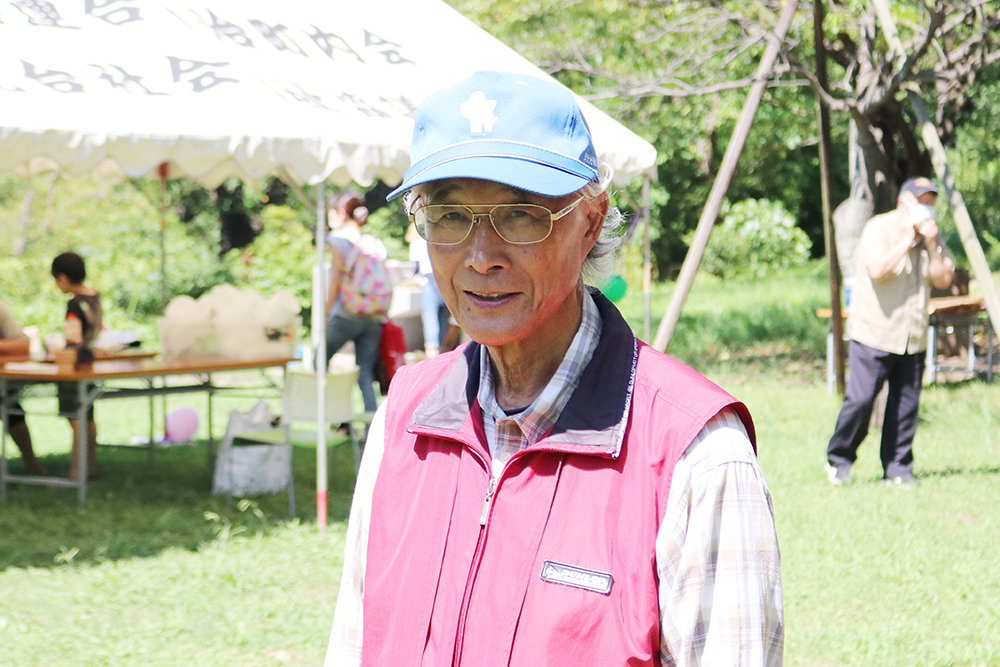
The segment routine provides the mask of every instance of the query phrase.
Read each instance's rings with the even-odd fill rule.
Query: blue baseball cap
[[[417,185],[446,178],[473,178],[497,182],[547,197],[559,197],[578,191],[601,175],[589,128],[573,95],[561,85],[520,74],[505,72],[477,72],[465,80],[431,94],[417,107],[411,149],[411,164],[401,185],[387,196],[388,201]]]

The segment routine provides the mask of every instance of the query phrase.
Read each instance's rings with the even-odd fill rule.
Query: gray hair
[[[620,231],[624,221],[624,216],[617,206],[609,206],[603,222],[598,240],[585,259],[581,267],[581,278],[585,284],[598,287],[604,283],[612,273],[618,257],[618,253],[624,239]],[[588,200],[598,197],[606,190],[606,185],[599,181],[595,180],[583,188],[582,193]]]

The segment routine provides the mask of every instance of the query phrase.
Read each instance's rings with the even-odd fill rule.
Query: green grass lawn
[[[696,285],[682,321],[707,328],[715,354],[697,348],[694,333],[674,351],[748,403],[757,423],[760,459],[772,493],[783,559],[787,665],[812,667],[946,665],[1000,665],[1000,386],[977,381],[927,387],[915,449],[920,487],[910,490],[881,487],[876,433],[863,445],[851,487],[829,487],[823,469],[825,448],[840,402],[828,395],[812,332],[823,324],[804,320],[822,301],[823,273],[811,269],[751,285]],[[7,505],[0,505],[0,665],[226,666],[322,665],[339,582],[344,532],[355,466],[349,444],[339,441],[330,452],[331,528],[321,535],[314,524],[315,449],[295,450],[298,516],[287,521],[287,498],[280,493],[243,502],[212,496],[205,446],[158,449],[151,462],[144,451],[99,450],[100,479],[90,485],[86,512],[79,513],[73,490],[13,485]],[[123,441],[148,432],[146,402],[110,401],[97,407],[103,441]],[[38,417],[29,421],[47,465],[68,469],[65,420]],[[219,397],[214,432],[221,435],[229,408],[248,408],[253,399]],[[641,295],[630,294],[621,305],[641,330]],[[203,396],[173,396],[166,408],[190,404],[205,417]],[[661,314],[669,295],[657,293],[653,313]],[[750,346],[762,352],[757,358],[745,353]]]

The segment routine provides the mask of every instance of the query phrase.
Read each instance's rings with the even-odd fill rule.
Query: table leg
[[[151,393],[149,397],[149,434],[147,442],[148,448],[148,460],[151,464],[154,458],[155,444],[155,397],[152,392],[155,390],[155,378],[150,378],[146,381],[147,388]]]
[[[928,378],[928,383],[932,384],[936,382],[937,374],[937,346],[936,325],[932,324],[928,328],[928,341],[926,355],[926,363]]]
[[[213,434],[213,409],[212,409],[214,390],[214,386],[212,385],[211,374],[207,374],[206,379],[208,387],[207,392],[207,399],[208,441],[207,445],[209,470],[213,469],[215,453],[215,444]]]
[[[974,379],[975,376],[975,346],[974,341],[975,319],[968,326],[968,364],[967,369]]]
[[[987,317],[986,325],[987,333],[987,340],[988,344],[987,351],[987,379],[988,383],[992,383],[993,377],[994,351],[994,334],[991,320]]]
[[[6,502],[7,498],[7,469],[6,442],[9,425],[8,400],[7,393],[7,380],[4,378],[0,378],[0,423],[0,456],[0,502]]]
[[[155,397],[152,393],[152,391],[155,387],[155,380],[151,378],[147,382],[147,386],[151,393],[148,399],[149,403],[149,431],[148,444],[152,451],[154,444],[155,418]]]
[[[827,376],[828,394],[832,396],[834,393],[835,378],[834,359],[834,335],[832,330],[828,332],[826,350],[826,366]]]
[[[88,398],[84,381],[77,381],[78,402],[77,425],[77,455],[78,463],[77,470],[78,474],[77,479],[79,509],[83,511],[86,501],[86,489],[88,473],[87,465],[88,451]]]

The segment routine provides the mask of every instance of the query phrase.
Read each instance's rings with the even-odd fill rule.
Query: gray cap
[[[911,193],[916,197],[928,192],[938,194],[938,189],[932,181],[924,177],[909,179],[903,183],[900,189],[900,196],[907,192]]]

